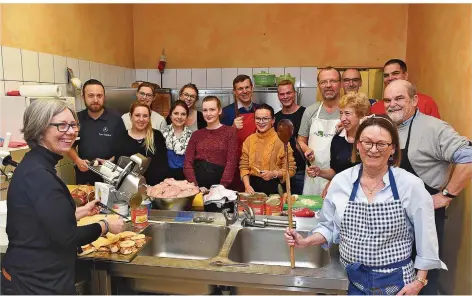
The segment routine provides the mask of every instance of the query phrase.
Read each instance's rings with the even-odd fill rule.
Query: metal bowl
[[[197,194],[185,197],[162,198],[152,198],[152,201],[155,207],[161,210],[185,211],[187,211],[191,210],[194,198],[199,194],[197,192]]]

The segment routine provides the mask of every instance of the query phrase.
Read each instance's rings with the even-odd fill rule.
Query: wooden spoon
[[[288,144],[293,134],[294,128],[293,123],[288,119],[283,119],[279,121],[277,128],[277,133],[279,138],[284,144],[285,155],[286,185],[288,204],[289,230],[293,228],[292,203],[290,181],[289,169],[288,158]],[[290,254],[291,266],[292,270],[295,266],[294,246],[290,246]]]

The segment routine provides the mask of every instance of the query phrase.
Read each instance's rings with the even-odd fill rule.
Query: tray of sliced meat
[[[185,180],[179,181],[172,178],[167,178],[162,182],[154,186],[147,187],[147,194],[153,201],[157,208],[164,210],[186,211],[191,209],[193,201],[196,195],[200,193],[200,189],[193,183]]]

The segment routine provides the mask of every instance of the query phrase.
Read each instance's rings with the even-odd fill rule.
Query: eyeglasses
[[[264,118],[256,117],[255,116],[255,121],[258,122],[266,123],[270,121],[272,118],[268,117],[262,117]]]
[[[321,80],[323,81],[319,81],[319,85],[322,87],[324,87],[328,85],[329,84],[334,85],[332,84],[336,84],[340,82],[339,80]]]
[[[344,82],[342,83],[349,84],[350,82],[357,83],[361,82],[361,78],[351,78],[353,79],[348,78],[344,78],[342,81]]]
[[[72,130],[77,132],[78,131],[80,130],[80,124],[78,123],[74,123],[70,124],[66,123],[51,123],[48,125],[55,126],[59,132],[67,132],[71,127],[72,129]]]
[[[197,98],[197,96],[195,95],[191,95],[187,93],[183,92],[185,93],[182,93],[182,96],[186,99],[190,98],[191,99],[196,100]]]
[[[139,92],[139,95],[142,97],[148,98],[152,98],[153,96],[153,94],[145,93],[143,92]]]
[[[387,150],[390,145],[392,145],[392,143],[379,142],[375,143],[366,141],[359,141],[362,145],[364,149],[368,151],[372,149],[375,144],[376,148],[379,152],[383,152]]]

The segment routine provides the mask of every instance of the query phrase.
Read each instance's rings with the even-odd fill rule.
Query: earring
[[[360,154],[358,149],[357,151],[356,149],[356,154],[359,155]]]
[[[390,155],[389,159],[387,159],[391,162],[393,162],[393,155]]]

